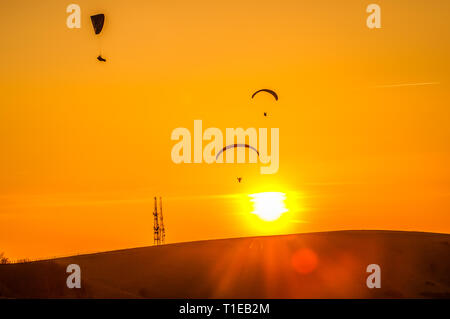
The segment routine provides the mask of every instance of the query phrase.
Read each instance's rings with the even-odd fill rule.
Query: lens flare
[[[279,192],[263,192],[249,195],[253,204],[253,209],[252,213],[258,216],[265,221],[272,221],[276,220],[281,217],[282,214],[288,211],[285,205],[286,194]]]
[[[310,249],[306,248],[299,250],[295,252],[291,259],[292,266],[296,272],[300,273],[301,274],[306,274],[310,273],[315,270],[318,264],[318,258],[316,253]]]

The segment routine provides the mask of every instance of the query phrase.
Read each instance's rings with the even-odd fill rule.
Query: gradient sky
[[[450,102],[450,28],[448,0],[420,1],[322,1],[174,0],[34,1],[0,1],[0,250],[12,258],[37,258],[141,246],[152,244],[152,196],[163,196],[168,242],[269,234],[351,229],[387,229],[450,232]],[[276,175],[260,175],[258,164],[174,164],[171,160],[171,131],[179,126],[193,130],[194,119],[202,119],[204,127],[280,128],[280,169]],[[247,194],[262,191],[287,192],[289,210],[278,223],[261,222],[249,212]],[[381,6],[382,29],[372,31],[366,27],[366,5],[376,2]],[[82,29],[67,29],[66,5],[78,3],[82,11]],[[94,34],[88,16],[102,12],[107,16],[101,37]],[[270,97],[250,98],[254,90],[270,87],[278,92],[280,99],[276,104]],[[99,64],[95,57],[101,52],[108,62]],[[244,183],[236,183],[236,176],[244,176]]]

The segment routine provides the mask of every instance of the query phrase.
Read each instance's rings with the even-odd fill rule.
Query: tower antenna
[[[163,218],[162,202],[162,198],[160,196],[160,216],[159,214],[160,220],[160,241],[163,245],[165,242],[165,228]]]
[[[153,214],[154,218],[154,245],[159,245],[160,243],[161,238],[160,235],[160,230],[158,217],[157,204],[157,199],[158,198],[154,197],[154,210]]]

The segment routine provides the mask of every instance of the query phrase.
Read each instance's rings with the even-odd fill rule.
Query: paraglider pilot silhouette
[[[105,18],[104,14],[96,14],[98,15],[93,15],[90,17],[96,35],[99,35],[102,31],[104,24]],[[106,62],[106,58],[105,60],[100,53],[97,58],[98,61],[102,62]]]
[[[272,90],[268,89],[261,89],[259,90],[254,93],[253,94],[251,98],[253,99],[257,94],[261,92],[265,92],[270,94],[274,97],[277,102],[278,100],[278,96],[276,92]],[[266,112],[263,113],[265,117],[269,114]]]
[[[216,154],[216,160],[218,160],[220,155],[224,152],[229,149],[234,148],[242,147],[250,149],[256,152],[259,157],[259,153],[257,149],[248,144],[240,144],[234,143],[236,144],[231,144],[226,146]],[[239,182],[240,184],[243,178],[241,177],[237,177],[238,184]]]

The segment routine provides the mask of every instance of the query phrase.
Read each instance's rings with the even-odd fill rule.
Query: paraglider
[[[247,144],[232,144],[225,146],[223,149],[218,152],[216,156],[216,160],[218,160],[219,156],[225,151],[231,148],[244,147],[251,149],[257,153],[259,157],[259,153],[257,149]]]
[[[253,92],[252,99],[259,93],[262,92],[266,92],[270,94],[274,97],[276,101],[278,101],[278,97],[277,93],[272,90],[268,89],[263,89],[259,90],[254,93]]]
[[[242,177],[237,177],[238,183],[241,183],[242,179]]]
[[[102,32],[104,24],[105,18],[104,14],[96,14],[98,15],[94,15],[90,16],[91,20],[94,30],[95,34],[98,35]],[[98,61],[102,62],[106,62],[106,59],[103,58],[101,54],[99,54],[97,58]]]
[[[257,94],[261,92],[265,92],[270,94],[274,97],[277,102],[278,100],[278,96],[276,92],[272,90],[268,89],[263,89],[259,90],[253,93],[252,98],[253,99]],[[268,112],[265,112],[263,113],[266,118],[267,116]]]

